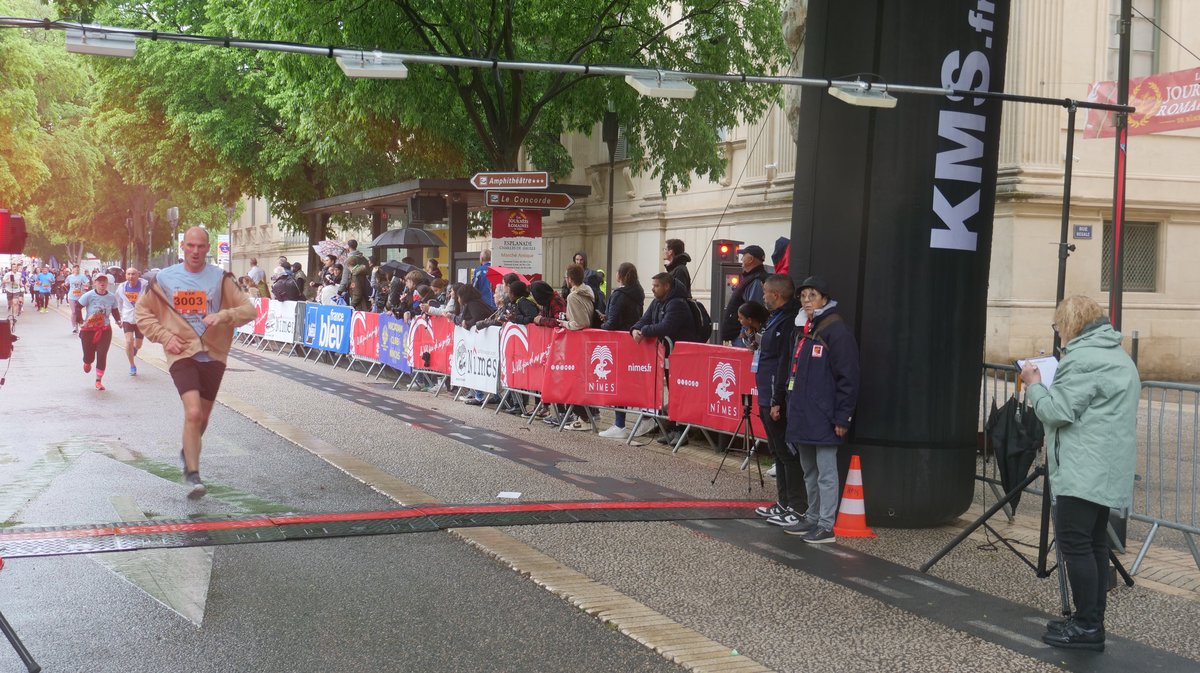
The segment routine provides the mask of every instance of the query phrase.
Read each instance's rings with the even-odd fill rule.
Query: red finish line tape
[[[289,525],[414,518],[434,515],[586,510],[705,509],[721,508],[736,509],[748,509],[771,504],[763,501],[717,500],[672,500],[668,501],[610,501],[428,506],[375,511],[264,516],[260,518],[166,523],[157,524],[152,522],[122,523],[74,528],[58,527],[51,529],[12,529],[0,533],[0,543],[39,540],[92,538],[109,536],[162,534],[244,529]]]

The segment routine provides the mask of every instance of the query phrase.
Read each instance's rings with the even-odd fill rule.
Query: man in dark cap
[[[735,346],[742,346],[740,334],[741,326],[738,319],[738,310],[743,304],[749,301],[763,302],[763,282],[768,275],[764,265],[765,253],[761,247],[756,245],[748,245],[739,250],[743,270],[723,312],[720,327],[721,341],[730,343]]]
[[[857,343],[850,328],[836,311],[837,302],[831,299],[826,281],[813,275],[801,283],[799,294],[802,309],[796,316],[792,347],[780,358],[773,384],[770,415],[775,422],[786,416],[786,442],[798,453],[807,491],[808,509],[796,524],[784,527],[784,533],[801,536],[805,542],[817,544],[836,541],[833,530],[839,501],[838,447],[845,441],[856,406],[859,389],[859,364]]]

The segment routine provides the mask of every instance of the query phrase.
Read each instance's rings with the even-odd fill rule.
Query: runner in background
[[[73,319],[77,324],[83,352],[83,372],[90,373],[94,360],[96,368],[95,389],[101,391],[105,390],[102,380],[106,367],[108,351],[112,340],[112,330],[109,316],[116,320],[120,319],[116,296],[108,291],[109,277],[105,274],[98,274],[93,280],[95,288],[83,294],[74,304]]]
[[[118,284],[115,292],[120,313],[120,322],[124,333],[125,343],[125,351],[130,365],[129,376],[137,376],[135,357],[143,342],[143,335],[136,324],[135,311],[135,306],[141,294],[145,290],[147,283],[140,278],[140,272],[137,268],[131,267],[126,270],[126,281]]]
[[[223,376],[235,326],[242,325],[256,318],[256,308],[238,286],[232,274],[205,263],[211,242],[208,232],[201,227],[192,227],[185,234],[183,242],[184,261],[161,270],[142,293],[135,308],[137,326],[150,340],[163,346],[172,378],[179,393],[184,410],[181,457],[185,483],[190,487],[188,498],[195,499],[204,495],[207,489],[200,478],[199,467],[202,441]]]
[[[65,281],[67,289],[67,296],[71,312],[73,333],[79,333],[78,310],[78,304],[80,299],[84,293],[84,285],[88,282],[88,278],[80,272],[80,268],[77,264],[73,265],[71,274],[66,277]]]
[[[44,313],[48,313],[48,303],[54,281],[54,277],[47,265],[43,265],[40,272],[35,275],[33,279],[35,303],[39,312]]]
[[[14,267],[4,273],[2,284],[10,314],[19,317],[23,309],[24,297],[24,293],[25,289],[21,280],[21,275],[19,270]]]

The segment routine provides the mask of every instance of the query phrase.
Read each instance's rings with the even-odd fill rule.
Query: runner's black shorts
[[[138,327],[136,323],[131,323],[122,321],[121,325],[124,333],[133,333],[137,339],[143,339],[143,335]]]
[[[224,363],[217,361],[201,362],[189,357],[177,361],[171,365],[169,370],[177,390],[181,396],[185,393],[191,391],[198,391],[202,400],[215,401],[226,367]]]

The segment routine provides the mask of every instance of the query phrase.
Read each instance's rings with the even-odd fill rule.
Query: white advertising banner
[[[455,326],[453,354],[451,360],[451,385],[460,386],[496,395],[499,391],[500,369],[500,327],[490,327],[480,330],[473,330]]]
[[[268,340],[289,343],[295,343],[297,316],[297,301],[284,301],[270,300],[268,309],[266,325],[263,337]]]

